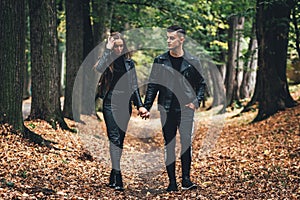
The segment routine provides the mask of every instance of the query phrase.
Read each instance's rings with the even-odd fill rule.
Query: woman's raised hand
[[[115,41],[113,37],[111,36],[109,36],[108,39],[106,46],[106,48],[111,50],[112,49],[113,49]]]

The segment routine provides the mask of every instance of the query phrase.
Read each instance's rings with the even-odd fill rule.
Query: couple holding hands
[[[150,118],[150,110],[157,95],[163,134],[165,151],[165,164],[169,180],[169,184],[166,190],[169,192],[174,191],[178,191],[175,172],[175,160],[176,162],[175,149],[176,141],[175,137],[178,128],[180,134],[181,152],[182,180],[181,185],[183,190],[195,189],[197,186],[190,179],[190,173],[192,157],[192,142],[194,115],[194,111],[198,108],[200,103],[203,99],[206,85],[203,77],[200,73],[200,62],[187,52],[183,48],[186,33],[184,29],[176,24],[167,28],[166,32],[167,38],[168,51],[155,58],[152,67],[144,103],[142,101],[139,92],[134,62],[132,61],[123,36],[117,32],[112,33],[107,42],[105,50],[102,56],[95,65],[95,69],[101,73],[100,84],[100,95],[103,99],[103,115],[107,129],[107,133],[110,143],[109,147],[112,169],[110,174],[108,186],[116,190],[120,191],[124,190],[120,166],[120,162],[126,130],[132,110],[132,101],[137,108],[141,117],[144,119]]]

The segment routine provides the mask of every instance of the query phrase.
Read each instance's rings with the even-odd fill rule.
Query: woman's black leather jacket
[[[138,108],[143,106],[143,104],[140,95],[138,85],[136,72],[135,67],[135,65],[132,59],[126,59],[124,58],[126,73],[128,77],[129,82],[128,83],[128,87],[131,90],[127,92],[132,92],[131,99],[136,107]],[[111,50],[107,49],[106,48],[96,67],[97,71],[103,74],[109,68],[108,66],[118,57],[113,55]],[[101,88],[102,86],[100,97],[104,98],[108,91],[106,90],[106,86],[104,85],[100,85]]]

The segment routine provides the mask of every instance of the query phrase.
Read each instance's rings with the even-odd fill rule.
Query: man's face
[[[177,48],[181,48],[184,41],[184,37],[180,37],[176,31],[172,32],[167,32],[167,39],[168,49],[171,50],[176,50]]]

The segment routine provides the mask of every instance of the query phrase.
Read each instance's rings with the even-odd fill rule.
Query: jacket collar
[[[194,60],[197,59],[188,52],[189,51],[184,50],[184,53],[183,58],[187,60]],[[169,51],[166,52],[159,56],[160,59],[169,59]]]
[[[126,71],[129,71],[131,68],[131,64],[130,66],[131,60],[132,59],[128,59],[124,58]]]
[[[181,66],[180,71],[181,72],[188,68],[190,65],[196,61],[196,58],[189,53],[188,51],[184,50],[184,53],[183,58],[184,58]],[[168,60],[170,61],[169,55],[169,51],[166,52],[159,56],[159,59],[164,60]]]

